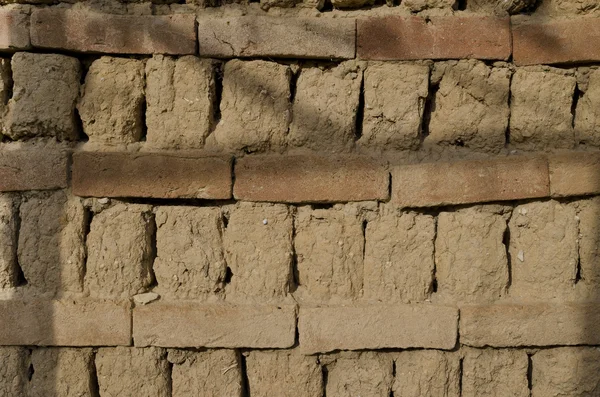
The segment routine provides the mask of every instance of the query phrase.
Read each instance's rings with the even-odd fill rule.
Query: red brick
[[[26,12],[16,9],[4,9],[0,8],[0,51],[7,51],[26,49],[30,47],[29,16]]]
[[[592,62],[600,60],[600,48],[598,44],[600,37],[600,21],[596,18],[580,18],[565,20],[557,20],[546,22],[531,20],[522,21],[522,17],[513,19],[512,33],[513,37],[513,59],[515,64],[521,65],[549,64],[583,62]]]
[[[600,153],[572,152],[570,153],[563,153],[549,157],[550,186],[552,197],[576,196],[594,194],[600,193]]]
[[[510,31],[510,23],[509,18],[501,18],[480,16],[474,17],[441,16],[432,18],[388,16],[362,19],[358,20],[357,56],[362,59],[381,60],[451,59],[471,58],[495,60],[507,60],[511,54]]]
[[[166,16],[134,16],[106,14],[62,9],[38,9],[33,12],[31,19],[31,40],[34,47],[86,52],[93,52],[127,54],[194,54],[196,49],[195,16],[181,14]]]
[[[344,59],[355,58],[355,46],[356,28],[354,19],[306,18],[288,18],[248,16],[246,17],[218,18],[199,19],[198,24],[198,31],[199,51],[201,56],[222,57],[266,57]]]
[[[0,316],[2,320],[0,327],[0,345],[66,346],[106,346],[129,345],[131,337],[131,312],[129,303],[119,303],[103,301],[84,301],[80,302],[66,301],[44,301],[40,300],[30,301],[5,300],[0,302]]]
[[[453,204],[460,204],[548,197],[550,193],[549,188],[548,167],[546,158],[511,157],[491,160],[483,160],[463,161],[451,163],[430,163],[399,166],[392,170],[392,200],[401,207],[426,207]]]
[[[600,305],[596,303],[584,303],[548,304],[503,304],[480,306],[462,307],[460,314],[460,343],[477,347],[491,346],[496,347],[541,346],[564,345],[578,345],[583,344],[596,345],[600,344]]]
[[[12,151],[4,150],[0,151],[0,191],[14,191],[41,190],[61,188],[67,187],[68,169],[68,153],[60,151],[46,149],[44,150],[16,150]]]
[[[292,305],[235,305],[222,303],[212,304],[202,304],[190,302],[165,303],[157,302],[149,305],[136,307],[133,313],[133,336],[136,346],[189,347],[230,348],[289,348],[295,343],[296,307]]]
[[[277,202],[340,202],[374,200],[384,200],[388,198],[389,173],[382,163],[364,157],[348,156],[335,156],[327,157],[307,155],[274,156],[250,156],[238,160],[235,166],[235,176],[234,197],[239,200]]]
[[[450,307],[425,304],[403,305],[385,305],[366,305],[350,307],[329,307],[307,308],[303,307],[300,309],[298,326],[300,347],[304,353],[327,352],[337,350],[351,350],[397,348],[424,348],[451,349],[455,347],[458,333],[458,310]]]
[[[187,198],[210,199],[231,199],[232,180],[231,175],[231,157],[195,157],[191,155],[147,153],[109,153],[79,152],[74,155],[72,177],[73,193],[80,196],[107,197]]]

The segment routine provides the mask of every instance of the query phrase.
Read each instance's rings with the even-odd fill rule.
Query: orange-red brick
[[[30,48],[29,16],[27,13],[21,10],[13,9],[0,9],[0,51],[12,51]]]

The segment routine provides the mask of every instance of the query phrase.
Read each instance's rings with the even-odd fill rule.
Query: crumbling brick
[[[94,371],[92,350],[87,348],[76,349],[70,348],[41,348],[33,350],[31,360],[33,372],[29,386],[31,397],[75,396],[80,397],[95,397],[95,392],[93,383]]]
[[[28,379],[28,374],[30,362],[30,354],[26,348],[20,347],[2,347],[0,350],[0,359],[2,363],[0,367],[0,395],[7,396],[23,396],[27,395]]]
[[[22,52],[13,55],[11,65],[14,84],[12,97],[8,104],[9,111],[6,117],[3,134],[14,140],[26,138],[42,137],[53,138],[60,140],[75,140],[79,132],[75,117],[75,106],[79,93],[79,85],[81,70],[80,62],[75,58],[62,55],[29,53]]]
[[[1,194],[0,197],[0,289],[4,289],[12,287],[16,287],[19,281],[19,272],[20,270],[17,259],[17,238],[18,200],[14,195],[8,194]]]
[[[595,146],[600,146],[600,135],[596,130],[596,126],[600,121],[600,111],[597,109],[600,104],[600,68],[592,71],[589,77],[589,81],[588,86],[584,94],[578,101],[575,116],[575,135],[577,143]]]
[[[90,227],[90,231],[87,238],[87,248],[88,258],[87,262],[86,285],[92,295],[100,297],[114,297],[126,298],[145,291],[153,281],[152,266],[152,236],[155,227],[150,213],[151,207],[140,205],[117,204],[112,207],[94,215]]]
[[[481,396],[485,395],[503,397],[528,397],[529,393],[527,376],[528,370],[528,358],[525,351],[509,350],[496,350],[490,349],[484,350],[468,349],[463,360],[462,375],[462,396],[469,397]]]
[[[221,235],[223,227],[220,210],[216,208],[180,207],[159,207],[156,213],[157,234],[156,239],[157,250],[153,268],[158,286],[157,290],[161,295],[182,298],[202,298],[218,292],[222,289],[226,274],[226,266]]]
[[[460,370],[459,355],[455,353],[450,353],[433,350],[421,350],[417,351],[408,351],[402,352],[395,357],[395,376],[393,386],[393,397],[434,396],[459,397],[460,393],[460,379],[461,375]]]
[[[272,62],[231,60],[224,65],[223,91],[220,108],[221,118],[213,135],[216,145],[231,150],[241,150],[250,152],[281,149],[284,144],[289,122],[290,112],[289,108],[291,71],[289,67]]]
[[[192,56],[186,56],[176,59],[160,55],[156,55],[146,62],[146,97],[147,107],[146,114],[147,134],[146,139],[148,144],[158,148],[167,149],[193,149],[202,148],[213,124],[214,113],[213,104],[215,100],[215,77],[214,72],[215,66],[213,62]]]
[[[143,132],[144,78],[144,62],[139,60],[123,58],[102,57],[92,63],[86,76],[82,97],[78,105],[78,109],[83,123],[83,129],[90,141],[110,144],[135,142],[140,140]]]
[[[425,300],[428,296],[433,282],[435,221],[431,215],[422,215],[411,212],[401,214],[392,208],[381,207],[380,216],[366,224],[366,241],[364,263],[364,298],[386,302],[415,302]]]

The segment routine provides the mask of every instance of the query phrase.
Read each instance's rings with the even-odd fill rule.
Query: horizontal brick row
[[[551,197],[584,196],[600,193],[600,152],[569,152],[543,157],[516,156],[483,160],[396,165],[388,168],[385,163],[362,156],[274,155],[248,156],[238,160],[233,171],[232,157],[205,157],[200,154],[101,152],[78,152],[73,155],[72,184],[74,194],[85,197],[116,197],[213,199],[293,203],[317,202],[387,201],[391,173],[391,201],[399,207],[427,207]],[[13,150],[0,153],[0,192],[55,189],[68,187],[68,152],[45,150]]]
[[[392,305],[378,304],[351,306],[300,307],[299,311],[294,305],[259,305],[193,302],[189,301],[156,302],[131,309],[129,303],[88,300],[79,301],[9,300],[0,301],[0,314],[3,320],[0,330],[0,345],[71,346],[134,346],[233,348],[290,348],[297,342],[303,353],[309,354],[343,350],[428,348],[450,350],[458,344],[476,347],[494,347],[600,345],[600,338],[597,327],[600,322],[600,306],[596,303],[567,303],[497,304],[457,308],[427,304],[406,304]],[[298,328],[299,341],[295,341]]]
[[[399,60],[472,58],[490,60],[508,60],[512,54],[517,65],[574,63],[600,60],[600,52],[594,44],[600,34],[600,23],[594,18],[542,21],[532,18],[514,17],[512,29],[509,18],[482,16],[465,16],[403,17],[395,16],[347,19],[250,16],[223,18],[200,18],[197,23],[194,15],[180,14],[165,16],[153,16],[113,15],[65,9],[46,8],[33,10],[30,17],[26,12],[16,9],[0,9],[0,51],[16,51],[32,47],[94,53],[136,54],[193,54],[198,52],[202,56],[222,58],[242,57],[345,59]]]

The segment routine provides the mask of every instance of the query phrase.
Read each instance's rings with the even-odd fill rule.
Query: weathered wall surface
[[[450,396],[600,396],[600,110],[599,4],[582,0],[389,0],[262,0],[251,3],[210,0],[139,2],[72,2],[0,0],[0,361],[0,396],[161,396],[308,396]]]

